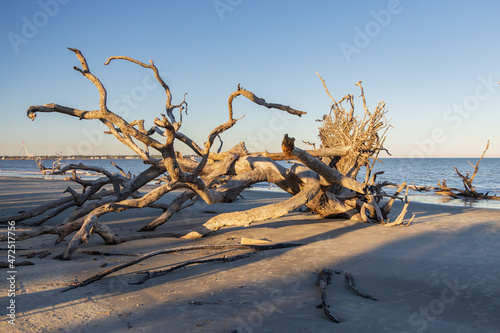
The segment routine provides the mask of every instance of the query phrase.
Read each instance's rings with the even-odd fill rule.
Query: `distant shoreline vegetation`
[[[56,159],[65,160],[70,160],[91,159],[142,159],[136,155],[72,155],[68,156],[62,155],[49,155],[29,156],[31,157],[23,156],[10,156],[4,155],[6,156],[0,156],[0,159],[7,160],[30,160],[34,159],[39,158],[47,160],[58,160]],[[185,158],[196,157],[200,157],[197,155],[184,155]],[[153,155],[152,158],[162,159],[160,155]]]
[[[46,160],[70,160],[93,159],[142,159],[136,155],[41,155],[26,157],[28,156],[16,156],[0,155],[0,160],[33,160],[39,158]],[[469,159],[473,160],[477,157],[437,157],[419,158],[397,157],[385,157],[380,160],[393,159],[405,160],[409,160],[442,159]],[[183,155],[184,158],[201,158],[197,155],[193,154],[191,155]],[[151,158],[161,159],[161,155],[152,155]],[[500,158],[500,157],[486,157],[483,159],[496,159]]]

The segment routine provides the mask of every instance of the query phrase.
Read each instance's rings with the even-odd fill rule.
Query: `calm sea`
[[[414,183],[419,186],[437,186],[438,180],[446,179],[448,187],[464,188],[461,180],[452,168],[456,167],[464,175],[469,171],[471,175],[474,169],[468,162],[469,161],[475,165],[478,159],[452,158],[400,159],[395,158],[382,159],[382,163],[377,163],[374,171],[386,171],[383,175],[378,176],[377,181],[390,181],[398,184],[405,181],[410,184]],[[487,192],[491,195],[500,195],[500,158],[485,158],[480,163],[479,170],[473,183],[478,192]],[[0,160],[0,176],[9,177],[49,178],[60,179],[62,176],[54,176],[42,175],[33,160]],[[441,196],[435,195],[431,192],[422,192],[410,191],[410,199],[414,201],[473,207],[500,208],[500,201],[490,201],[482,200],[478,202],[458,200],[450,200]],[[88,160],[65,160],[60,162],[64,164],[69,163],[76,164],[81,163],[105,168],[111,171],[118,171],[110,164],[111,160],[126,171],[137,174],[146,169],[148,165],[143,164],[142,160],[136,159],[90,159]],[[275,186],[267,184],[260,184],[254,189],[267,190],[279,190]],[[47,168],[52,166],[53,160],[44,160],[44,164]],[[360,172],[359,177],[364,179],[364,172]],[[90,173],[86,177],[96,177]],[[288,168],[290,164],[282,164]]]

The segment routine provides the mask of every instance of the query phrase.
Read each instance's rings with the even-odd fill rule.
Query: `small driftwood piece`
[[[418,186],[413,182],[411,186],[407,186],[411,189],[420,192],[429,192],[432,187],[422,186]]]
[[[331,271],[327,269],[323,269],[320,273],[319,280],[319,285],[321,289],[322,294],[321,295],[321,299],[322,301],[321,306],[325,314],[331,321],[336,323],[340,323],[340,320],[336,317],[330,312],[328,302],[327,304],[326,286],[330,284],[331,284],[331,279],[332,273]]]
[[[353,291],[360,296],[364,298],[370,299],[376,301],[378,301],[379,300],[371,296],[360,291],[354,284],[353,278],[351,274],[344,272],[344,276],[346,280],[347,284],[348,287]]]
[[[408,210],[408,207],[410,203],[410,201],[408,198],[408,187],[407,185],[404,200],[404,205],[402,210],[394,222],[392,222],[384,224],[384,226],[393,226],[402,225],[404,220],[404,218]],[[408,223],[407,226],[411,223],[415,216],[414,214]]]
[[[33,258],[33,257],[37,256],[41,259],[46,257],[52,253],[48,250],[44,250],[40,251],[35,251],[28,254],[24,254],[19,256],[23,256],[29,259]]]
[[[87,279],[77,284],[71,286],[61,291],[64,292],[88,285],[101,279],[108,275],[125,268],[129,267],[154,256],[171,253],[195,250],[218,250],[241,249],[250,249],[258,251],[277,249],[299,246],[303,244],[293,243],[276,243],[278,244],[266,245],[248,245],[236,244],[214,245],[203,245],[182,247],[160,250],[151,252],[133,260],[110,268]]]
[[[216,262],[229,262],[238,260],[243,259],[248,257],[252,254],[251,253],[240,255],[229,257],[215,258],[199,260],[193,260],[189,261],[173,266],[168,269],[159,271],[150,272],[146,271],[146,275],[137,282],[133,283],[128,283],[132,285],[137,285],[142,284],[146,281],[151,278],[162,276],[184,267],[197,264],[202,264]]]
[[[82,251],[82,253],[90,255],[107,256],[137,256],[137,254],[123,253],[112,253],[97,251]]]
[[[438,181],[438,185],[439,189],[435,192],[438,194],[452,197],[453,198],[459,198],[464,197],[468,198],[481,199],[500,200],[500,197],[494,196],[489,196],[488,193],[478,193],[472,183],[477,174],[479,169],[479,165],[490,145],[490,141],[488,139],[485,149],[475,166],[469,160],[469,164],[475,169],[473,173],[470,177],[468,172],[464,175],[455,167],[453,167],[454,170],[461,179],[464,186],[464,191],[456,188],[451,188],[446,185],[446,181],[444,178],[442,182]]]
[[[24,261],[22,262],[16,262],[16,267],[23,266],[36,265],[33,262],[29,261]],[[7,268],[11,267],[9,266],[11,265],[7,262],[0,262],[0,269]]]

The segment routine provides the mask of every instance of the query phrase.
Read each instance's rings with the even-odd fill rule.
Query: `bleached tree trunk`
[[[97,220],[107,213],[150,207],[163,210],[158,217],[143,227],[140,231],[151,231],[163,226],[174,214],[200,200],[209,204],[233,202],[249,186],[262,182],[272,183],[292,196],[281,202],[244,211],[217,215],[183,237],[188,238],[201,237],[226,226],[247,226],[254,222],[283,216],[304,205],[321,217],[341,217],[373,222],[383,222],[389,212],[397,194],[386,204],[382,200],[385,194],[381,184],[375,184],[376,174],[371,175],[374,164],[383,146],[388,125],[384,118],[385,104],[381,101],[373,112],[368,111],[361,82],[357,84],[361,90],[364,113],[362,119],[354,115],[354,98],[350,94],[337,103],[320,77],[332,101],[331,112],[322,119],[319,136],[322,146],[318,149],[304,150],[294,146],[295,139],[284,135],[281,152],[248,152],[243,142],[226,152],[211,152],[215,140],[232,127],[242,118],[234,118],[233,101],[241,96],[260,106],[285,112],[291,116],[301,116],[307,113],[286,105],[269,102],[240,86],[228,98],[228,120],[211,131],[204,145],[200,146],[181,131],[183,118],[188,106],[184,96],[178,104],[174,103],[170,88],[161,76],[153,61],[148,64],[125,56],[109,57],[105,66],[116,60],[123,60],[151,70],[166,93],[165,111],[153,120],[154,126],[147,130],[144,119],[128,121],[108,109],[106,88],[91,71],[84,56],[79,50],[70,48],[82,65],[73,68],[94,84],[99,94],[99,108],[95,110],[82,110],[53,103],[28,107],[27,116],[33,120],[41,113],[60,113],[83,120],[98,120],[108,127],[106,133],[113,136],[137,154],[150,168],[133,177],[117,166],[119,172],[114,173],[102,168],[71,164],[52,172],[59,174],[72,173],[68,179],[82,186],[83,190],[79,192],[70,187],[66,190],[67,196],[27,212],[0,219],[0,223],[12,220],[18,221],[38,217],[37,225],[49,219],[41,217],[43,213],[53,216],[60,214],[68,208],[75,207],[61,225],[36,227],[18,232],[17,237],[21,240],[45,234],[54,234],[58,236],[56,243],[76,232],[61,258],[69,259],[77,248],[93,233],[99,234],[107,244],[115,244],[125,240],[114,237],[113,231]],[[201,158],[197,162],[184,157],[173,148],[176,141],[188,147]],[[80,179],[75,170],[90,170],[103,174],[101,178],[92,181]],[[178,189],[184,189],[168,205],[156,202],[164,195]],[[144,186],[154,180],[159,180],[162,184],[143,194]],[[295,160],[296,164],[287,169],[276,161]],[[361,167],[367,168],[365,178],[360,182],[357,177]],[[341,103],[349,103],[351,109],[346,112]],[[152,158],[154,150],[161,158]],[[5,240],[5,235],[0,235],[0,240]]]

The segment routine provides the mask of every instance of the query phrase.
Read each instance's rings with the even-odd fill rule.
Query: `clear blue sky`
[[[99,121],[80,121],[75,118],[58,114],[40,114],[33,123],[26,116],[26,109],[31,105],[51,103],[91,110],[99,108],[96,87],[71,67],[81,64],[66,47],[79,48],[86,57],[92,72],[99,77],[108,90],[110,109],[123,114],[127,120],[145,119],[147,127],[164,109],[164,93],[159,86],[153,86],[147,70],[127,62],[115,62],[108,66],[102,65],[109,56],[124,55],[146,62],[152,58],[171,88],[176,103],[186,93],[190,113],[184,117],[183,132],[202,145],[212,129],[227,120],[227,98],[239,83],[267,101],[285,104],[307,112],[302,118],[277,113],[240,98],[234,103],[236,116],[247,115],[222,136],[226,149],[240,141],[246,141],[250,149],[279,151],[283,135],[287,133],[298,140],[318,141],[316,120],[329,111],[330,101],[314,71],[321,73],[334,97],[339,99],[349,93],[359,96],[355,82],[363,81],[368,104],[372,108],[382,99],[387,103],[388,115],[394,128],[389,131],[386,146],[394,157],[478,157],[489,139],[493,142],[486,157],[500,157],[500,26],[498,1],[426,1],[422,0],[380,1],[262,1],[238,0],[180,1],[97,1],[55,0],[25,1],[3,0],[0,4],[1,54],[0,108],[2,123],[0,134],[0,155],[18,155],[24,140],[34,154],[75,153],[103,154],[133,153],[110,135],[103,136]],[[181,144],[176,145],[182,153],[191,153]],[[362,110],[361,100],[357,100],[359,115]]]

